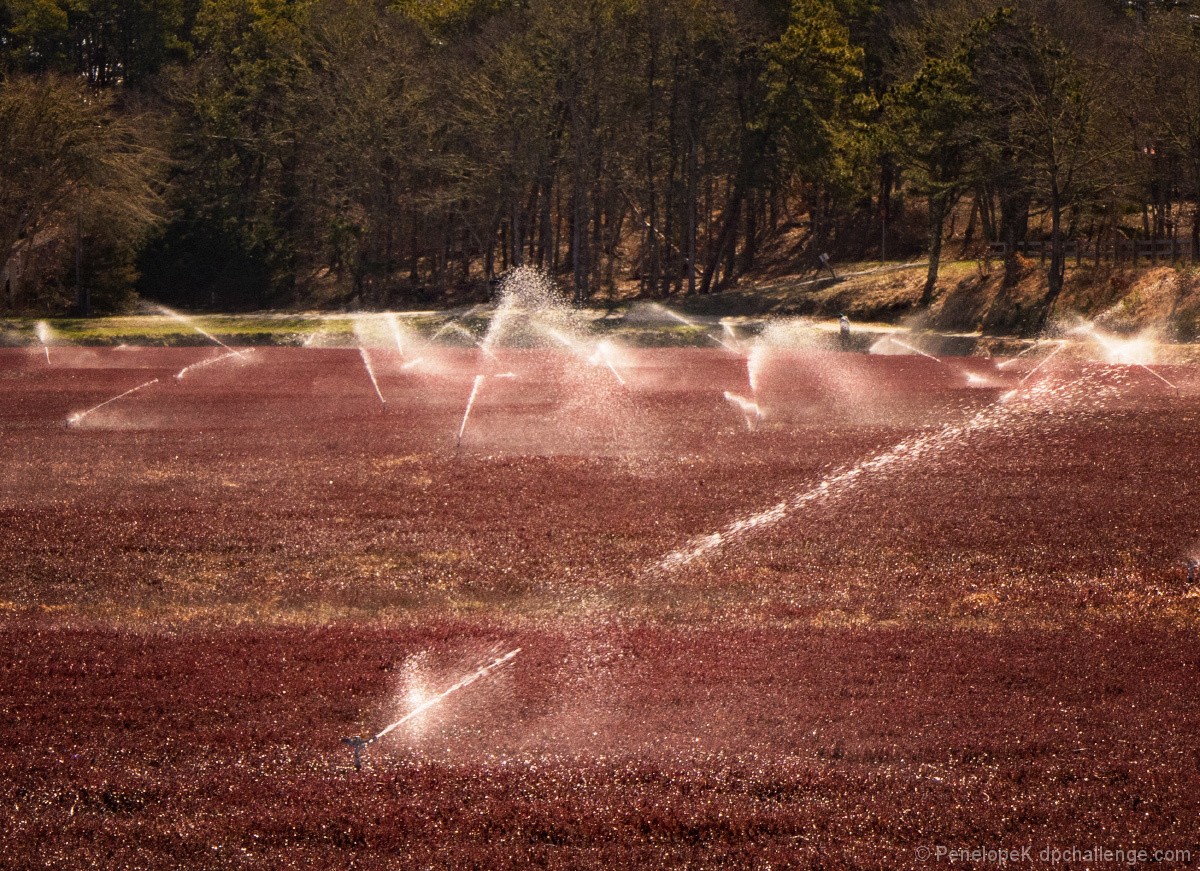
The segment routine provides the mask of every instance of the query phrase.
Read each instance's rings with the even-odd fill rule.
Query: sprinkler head
[[[352,736],[354,737],[342,738],[341,741],[351,747],[353,751],[353,758],[356,771],[361,771],[362,765],[361,754],[363,749],[371,743],[371,740],[361,738],[360,736]]]

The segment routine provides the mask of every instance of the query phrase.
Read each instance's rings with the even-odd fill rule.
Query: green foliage
[[[14,70],[38,73],[49,71],[80,74],[91,84],[104,87],[120,83],[139,85],[157,73],[165,63],[187,59],[191,48],[182,37],[184,18],[181,0],[11,0],[7,20],[0,18],[0,44],[5,47],[4,64]]]
[[[913,79],[895,89],[887,98],[890,145],[910,165],[921,170],[926,189],[932,195],[941,195],[950,188],[962,186],[971,180],[965,174],[971,150],[976,141],[976,126],[981,109],[980,97],[973,88],[972,74],[965,53],[960,52],[950,59],[929,58]]]
[[[394,5],[398,11],[417,22],[431,34],[438,37],[448,37],[474,29],[489,19],[510,9],[516,4],[516,0],[395,0]]]
[[[769,116],[759,124],[777,124],[784,133],[787,148],[798,166],[829,156],[845,126],[847,109],[852,105],[851,88],[861,80],[862,50],[851,45],[849,30],[834,5],[826,0],[795,0],[789,25],[779,39],[764,48],[765,66],[763,78],[766,90],[764,107]]]
[[[7,264],[10,275],[9,304],[19,306],[61,299],[73,281],[72,267],[77,240],[92,252],[82,279],[101,291],[101,296],[116,301],[127,293],[133,278],[131,264],[146,229],[157,220],[160,203],[156,185],[161,162],[135,116],[117,114],[110,102],[87,93],[74,81],[47,74],[40,78],[13,76],[0,89],[0,242],[0,264]]]
[[[10,256],[36,224],[38,269],[24,273],[44,300],[65,295],[71,284],[60,264],[81,224],[96,293],[109,282],[115,300],[140,269],[139,289],[183,302],[240,307],[314,299],[370,306],[415,303],[456,288],[483,296],[490,281],[512,265],[534,262],[574,286],[578,298],[636,282],[641,293],[658,295],[723,286],[755,267],[757,254],[800,226],[835,256],[841,243],[863,257],[878,198],[928,207],[930,254],[939,251],[942,219],[961,197],[970,195],[989,239],[1018,240],[1028,233],[1109,232],[1104,223],[1152,212],[1160,234],[1180,200],[1200,200],[1200,138],[1194,121],[1200,48],[1183,11],[1153,15],[1140,31],[1112,0],[1025,0],[1014,10],[976,0],[398,0],[14,0],[0,5],[0,69],[10,96],[26,94],[30,75],[85,85],[74,105],[14,120],[7,129],[11,184],[0,192],[0,224],[7,220]],[[147,167],[150,162],[129,136],[147,115],[168,132],[171,174],[160,190],[145,171],[132,209],[104,197],[134,181],[97,183],[79,166]],[[123,159],[97,161],[85,122],[97,112]],[[170,219],[146,239],[159,192],[171,205]],[[899,225],[909,254],[925,230]],[[1135,48],[1143,62],[1126,68],[1119,88],[1116,71]],[[14,204],[28,194],[47,204],[33,212]],[[81,218],[77,193],[89,190]]]

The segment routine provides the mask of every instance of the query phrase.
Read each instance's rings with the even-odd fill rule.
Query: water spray
[[[51,363],[48,340],[50,335],[50,331],[48,325],[43,321],[39,321],[36,325],[36,333],[44,351],[47,364],[49,367]]]
[[[485,378],[485,375],[476,375],[474,382],[467,404],[460,428],[457,435],[456,448],[460,448],[462,440],[472,408],[480,388]]]
[[[945,365],[942,360],[915,347],[899,340],[889,336],[888,341],[892,343],[936,362],[940,364]]]
[[[669,317],[679,322],[692,329],[698,329],[697,325],[692,321],[660,304],[654,303],[652,307]]]
[[[197,325],[190,319],[161,305],[155,304],[153,308],[163,314],[181,322],[212,342],[239,356],[244,356],[243,352],[237,351],[220,340]]]
[[[757,402],[759,386],[759,377],[766,364],[766,359],[768,352],[768,346],[760,339],[755,341],[750,353],[746,356],[747,376],[752,395]]]
[[[1052,352],[1020,380],[1019,384],[1023,384],[1046,365],[1066,347],[1065,343],[1060,343]]]
[[[398,319],[394,313],[389,312],[384,316],[392,332],[397,349],[401,357],[405,357],[401,334]]]
[[[1044,339],[1036,341],[1031,345],[1010,359],[1004,361],[996,364],[996,368],[1002,370],[1016,363],[1019,359],[1032,352],[1043,344],[1052,341],[1056,341],[1060,343],[1065,340],[1057,340]]]
[[[361,758],[363,750],[373,743],[441,702],[450,696],[511,661],[521,652],[521,648],[517,648],[501,656],[460,680],[445,691],[424,701],[408,713],[367,740],[359,736],[340,739],[352,748],[356,771],[361,769]]]
[[[173,377],[177,380],[182,380],[188,372],[197,369],[204,368],[229,359],[236,356],[239,357],[245,356],[238,352],[231,352],[211,359],[204,360],[199,362],[185,367]]]
[[[731,353],[740,356],[742,352],[721,339],[708,333],[704,333],[705,337],[709,339],[721,347],[727,350]]]
[[[368,355],[365,349],[360,346],[359,351],[366,370],[376,393],[382,405],[386,406],[386,401],[381,392]]]
[[[747,429],[752,432],[756,431],[762,417],[761,409],[756,402],[747,399],[726,390],[723,395],[726,400],[739,408],[745,419]]]
[[[773,527],[806,507],[830,502],[852,492],[873,477],[908,468],[945,450],[967,443],[972,437],[1019,421],[1023,415],[1034,412],[1052,403],[1077,401],[1095,396],[1096,386],[1087,384],[1090,376],[1084,375],[1064,385],[1055,385],[1039,382],[1024,390],[1026,402],[1023,406],[1012,406],[1006,401],[1021,391],[1016,389],[962,423],[947,424],[935,432],[913,437],[853,465],[831,473],[817,483],[782,499],[772,506],[730,522],[720,530],[691,540],[685,546],[664,556],[654,565],[657,572],[677,571],[756,531]]]
[[[154,384],[158,383],[159,379],[155,378],[150,381],[128,390],[85,411],[72,414],[67,420],[67,426],[72,427],[76,426],[86,417],[106,406],[116,401],[139,391]]]
[[[619,373],[608,354],[611,347],[606,341],[602,341],[597,345],[597,349],[594,355],[590,358],[590,362],[594,365],[606,365],[620,385],[626,386],[626,381]]]
[[[1129,365],[1141,368],[1178,393],[1179,387],[1151,368],[1134,357],[1124,348],[1115,345],[1113,341],[1096,331],[1095,324],[1085,323],[1076,330],[1084,332],[1094,340],[1112,357],[1113,361],[1119,363],[1123,360]]]
[[[433,339],[435,339],[443,333],[448,331],[457,333],[465,337],[472,342],[473,345],[497,362],[500,360],[487,344],[486,339],[480,339],[468,330],[456,323],[447,323],[434,333]]]

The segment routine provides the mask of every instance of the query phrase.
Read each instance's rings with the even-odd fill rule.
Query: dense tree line
[[[755,268],[766,248],[786,235],[803,240],[805,266],[820,252],[859,257],[879,252],[881,215],[900,228],[921,221],[930,261],[926,300],[934,295],[948,216],[969,213],[962,245],[1048,239],[1050,303],[1062,288],[1066,239],[1185,235],[1200,241],[1200,33],[1186,3],[1113,0],[501,0],[7,0],[0,4],[0,249],[6,307],[116,305],[133,290],[181,304],[235,307],[318,302],[372,306],[412,305],[455,288],[485,292],[491,278],[517,264],[548,269],[581,301],[622,281],[651,296],[708,292]]]

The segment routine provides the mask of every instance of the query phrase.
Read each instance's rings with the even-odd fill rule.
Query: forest
[[[813,268],[822,252],[836,259],[928,257],[925,302],[934,294],[949,219],[959,221],[955,257],[1004,242],[1006,268],[1014,270],[1019,242],[1037,240],[1047,245],[1048,305],[1061,290],[1069,243],[1140,239],[1190,240],[1192,257],[1200,248],[1200,15],[1168,0],[450,0],[2,0],[0,15],[0,309],[10,312],[117,312],[141,297],[193,308],[336,307],[399,308],[486,297],[501,273],[520,264],[545,269],[578,303],[617,292],[655,298],[717,291],[781,255],[796,271]]]

